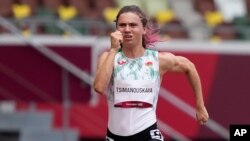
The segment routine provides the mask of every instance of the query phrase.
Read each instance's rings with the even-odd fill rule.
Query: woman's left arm
[[[160,66],[162,69],[160,70],[164,73],[169,72],[181,72],[185,74],[191,86],[195,96],[196,102],[196,117],[200,124],[203,124],[208,121],[209,116],[205,106],[204,104],[202,90],[200,78],[195,66],[191,61],[186,58],[182,56],[176,56],[170,53],[161,53],[163,54],[159,55],[160,61]]]

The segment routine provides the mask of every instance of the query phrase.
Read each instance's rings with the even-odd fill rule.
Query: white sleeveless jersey
[[[114,62],[114,69],[110,85],[107,96],[109,112],[109,116],[108,127],[111,132],[117,135],[123,136],[127,136],[135,134],[142,131],[156,122],[156,107],[160,85],[159,63],[158,58],[158,51],[150,49],[146,49],[144,55],[141,57],[133,59],[127,58],[121,50],[116,54]]]

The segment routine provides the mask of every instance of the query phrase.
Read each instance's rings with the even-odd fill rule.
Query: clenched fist
[[[121,32],[117,30],[113,32],[110,34],[111,46],[111,48],[119,50],[118,49],[120,48],[123,41],[123,36]]]

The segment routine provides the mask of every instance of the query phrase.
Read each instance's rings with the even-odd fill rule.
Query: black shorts
[[[164,137],[162,135],[160,131],[157,127],[157,124],[156,123],[146,129],[136,134],[129,136],[119,136],[114,134],[109,131],[109,128],[107,131],[106,141],[164,141]]]

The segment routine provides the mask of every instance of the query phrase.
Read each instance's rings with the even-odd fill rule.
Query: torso
[[[108,127],[111,132],[118,135],[125,136],[132,135],[137,133],[145,129],[156,122],[156,117],[155,113],[157,100],[160,87],[160,82],[159,63],[158,52],[150,49],[146,49],[144,55],[141,57],[133,59],[130,59],[125,56],[121,50],[116,54],[114,64],[114,69],[109,91],[107,96],[109,109],[109,118]]]

